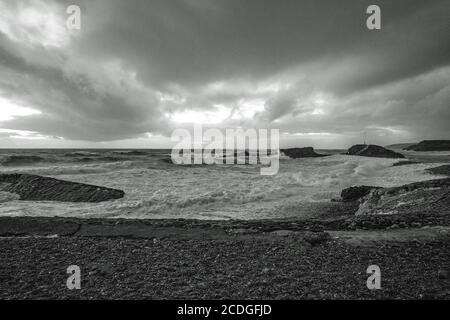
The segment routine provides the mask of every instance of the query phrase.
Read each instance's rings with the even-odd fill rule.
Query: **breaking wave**
[[[0,203],[8,202],[10,201],[19,200],[20,198],[20,196],[16,194],[7,192],[0,191]]]
[[[87,174],[106,173],[114,170],[129,169],[135,166],[134,162],[130,161],[123,161],[121,162],[106,163],[100,164],[78,165],[68,165],[52,166],[36,167],[16,168],[12,168],[8,170],[3,170],[3,172],[8,173],[26,173],[40,175],[47,175],[51,176],[64,175],[74,175]]]
[[[33,164],[38,163],[43,161],[45,160],[41,157],[33,155],[9,155],[0,160],[0,164],[4,166],[21,166]]]
[[[202,219],[214,217],[243,219],[250,218],[275,218],[287,215],[287,208],[291,208],[290,215],[301,215],[304,210],[320,202],[329,203],[331,199],[338,197],[342,189],[352,185],[395,186],[435,178],[423,170],[440,164],[415,164],[393,167],[398,160],[341,155],[333,155],[328,157],[298,159],[280,158],[280,172],[273,176],[261,176],[259,166],[220,165],[216,166],[176,166],[161,160],[168,158],[167,152],[148,152],[148,156],[124,155],[108,151],[96,156],[84,154],[65,158],[66,162],[59,164],[45,162],[26,166],[2,167],[2,172],[28,173],[49,176],[58,176],[63,179],[125,190],[125,197],[119,200],[96,204],[74,204],[46,202],[28,202],[16,201],[15,195],[4,193],[0,194],[0,215],[32,215],[55,216],[143,218],[191,218]],[[37,155],[49,158],[52,154],[44,155]],[[56,155],[59,160],[64,158]]]

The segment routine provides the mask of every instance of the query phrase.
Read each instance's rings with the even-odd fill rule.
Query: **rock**
[[[108,264],[94,264],[91,268],[91,272],[90,270],[89,275],[94,275],[98,274],[102,276],[106,276],[114,274],[114,269],[112,265]]]
[[[259,232],[260,231],[250,228],[238,228],[236,229],[232,229],[228,230],[228,233],[237,235],[254,234]]]
[[[405,148],[404,149],[404,150],[415,151],[450,151],[450,140],[424,140],[417,144],[412,145]]]
[[[270,233],[276,236],[283,237],[288,237],[293,235],[297,233],[296,232],[291,230],[275,230],[277,231],[273,231]]]
[[[401,161],[397,162],[392,165],[393,167],[407,165],[417,164],[420,162],[412,161]]]
[[[441,269],[441,270],[438,271],[438,275],[439,279],[449,279],[449,272],[446,270]]]
[[[379,187],[369,186],[353,186],[355,187],[350,187],[345,189],[341,191],[341,200],[344,202],[350,202],[359,200],[367,195],[374,189],[379,189]]]
[[[319,157],[323,157],[328,155],[325,155],[316,153],[312,147],[306,147],[304,148],[298,148],[280,149],[280,152],[284,153],[287,156],[294,159],[298,158]]]
[[[445,179],[431,180],[413,183],[398,187],[374,189],[365,197],[355,215],[380,214],[398,214],[402,213],[406,214],[423,213],[434,213],[445,214],[450,213],[450,178]]]
[[[268,273],[271,269],[266,267],[262,269],[262,273]]]
[[[405,158],[405,156],[401,154],[385,148],[377,145],[370,145],[358,144],[360,145],[355,145],[348,149],[347,154],[350,155],[364,156],[368,157],[391,158]]]
[[[327,241],[331,240],[331,237],[329,233],[325,232],[306,232],[304,236],[303,237],[304,241],[305,241],[311,244],[311,245],[315,245],[327,242]]]
[[[426,172],[437,175],[446,175],[450,176],[450,165],[443,165],[438,167],[426,169]]]
[[[0,191],[16,194],[20,196],[20,200],[41,201],[83,202],[98,202],[116,199],[124,197],[124,192],[120,190],[79,183],[60,180],[52,178],[28,174],[0,174]]]

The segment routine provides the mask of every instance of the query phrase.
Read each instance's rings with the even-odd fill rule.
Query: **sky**
[[[255,128],[280,129],[281,147],[345,148],[362,141],[366,131],[369,143],[383,145],[432,139],[450,139],[450,0],[395,0],[244,0],[44,0],[0,0],[0,148],[164,148],[173,146],[170,136],[176,128],[192,128],[193,123],[216,128]],[[368,30],[366,8],[373,3],[381,8],[381,30]],[[81,8],[81,30],[69,30],[66,25],[68,6],[75,4]]]

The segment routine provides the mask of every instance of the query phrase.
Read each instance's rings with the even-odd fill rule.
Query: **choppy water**
[[[176,218],[221,219],[234,218],[247,219],[272,218],[299,215],[309,212],[314,205],[321,202],[328,202],[333,198],[338,198],[342,189],[354,185],[392,186],[435,178],[435,176],[425,173],[424,169],[440,165],[436,163],[420,164],[392,167],[399,160],[359,157],[336,154],[322,158],[290,159],[281,157],[279,174],[272,176],[262,176],[258,166],[252,165],[176,166],[165,161],[169,156],[169,150],[0,150],[0,173],[30,173],[54,177],[60,179],[92,184],[125,190],[126,196],[122,199],[95,204],[20,201],[8,194],[0,194],[0,216],[55,216],[145,218]]]

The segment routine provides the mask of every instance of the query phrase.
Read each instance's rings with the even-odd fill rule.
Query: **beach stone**
[[[94,275],[98,274],[104,276],[110,275],[114,273],[114,270],[112,266],[108,264],[103,265],[99,264],[96,264],[91,267],[91,272],[90,270],[89,275]]]
[[[266,267],[262,269],[262,273],[268,273],[271,269]]]
[[[332,239],[331,235],[329,233],[325,232],[306,232],[303,237],[304,240],[312,245],[316,245],[319,244],[324,243]]]
[[[275,230],[277,231],[273,231],[270,233],[276,236],[282,237],[286,237],[291,236],[297,233],[296,231],[288,230]]]
[[[438,271],[438,275],[439,279],[449,279],[449,274],[448,270],[444,270],[442,269]]]
[[[237,228],[235,229],[229,229],[228,232],[232,234],[238,235],[253,234],[257,233],[260,231],[250,228]]]

